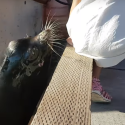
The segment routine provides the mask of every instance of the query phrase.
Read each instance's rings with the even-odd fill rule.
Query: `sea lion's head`
[[[57,22],[55,21],[51,23],[51,21],[47,23],[46,24],[45,26],[39,34],[33,37],[32,36],[16,40],[10,42],[7,48],[7,51],[5,55],[5,58],[1,67],[1,69],[0,71],[3,75],[5,80],[7,80],[7,78],[10,82],[9,78],[8,78],[9,76],[12,81],[13,86],[16,86],[21,85],[23,77],[26,76],[33,76],[33,74],[37,74],[37,72],[41,71],[41,69],[46,59],[51,53],[52,51],[59,55],[53,48],[53,46],[59,47],[60,48],[61,43],[57,42],[57,40],[60,40],[62,36],[60,35],[59,30],[59,26]]]
[[[50,55],[52,51],[56,53],[58,56],[59,54],[53,49],[53,45],[54,46],[60,47],[61,43],[57,42],[56,41],[60,39],[61,39],[62,36],[60,35],[59,30],[59,26],[57,22],[55,21],[52,23],[48,22],[50,23],[47,24],[45,26],[42,31],[43,32],[41,32],[37,35],[35,37],[31,37],[29,38],[30,40],[29,47],[27,51],[30,54],[26,54],[30,56],[27,56],[28,61],[31,61],[29,62],[37,60],[39,66],[42,66],[45,58]]]

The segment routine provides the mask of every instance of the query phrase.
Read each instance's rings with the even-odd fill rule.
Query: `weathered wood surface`
[[[36,113],[33,119],[30,124],[31,125],[90,125],[91,123],[90,118],[91,120],[90,104],[91,106],[91,91],[92,71],[92,59],[76,54],[73,47],[67,46],[57,67],[55,71],[51,81],[44,95],[42,100],[39,105]]]

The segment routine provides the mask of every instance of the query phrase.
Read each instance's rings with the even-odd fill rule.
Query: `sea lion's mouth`
[[[39,63],[38,66],[41,67],[43,66],[44,62],[42,59],[42,63]]]

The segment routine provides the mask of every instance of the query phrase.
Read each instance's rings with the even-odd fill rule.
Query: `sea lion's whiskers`
[[[59,26],[61,24],[51,24],[49,28],[53,29]],[[54,23],[55,23],[55,22],[54,21]]]
[[[55,12],[52,17],[51,17],[49,22],[47,26],[47,28],[49,28],[49,24],[50,25],[55,14]]]
[[[49,47],[50,47],[52,51],[56,53],[57,55],[61,57],[52,47],[51,45],[47,43]]]
[[[56,34],[61,30],[55,30],[57,31],[52,31],[51,34],[55,34],[56,32]]]
[[[46,22],[43,30],[39,35],[40,42],[41,40],[42,42],[45,41],[51,50],[59,56],[61,56],[54,50],[53,46],[63,49],[65,48],[63,48],[64,46],[62,44],[58,42],[54,42],[54,41],[61,40],[62,35],[60,33],[60,29],[59,31],[60,27],[59,25],[61,24],[57,21],[59,20],[57,19],[53,21],[52,21],[55,14],[49,19],[50,15],[50,11],[49,14],[48,14]],[[61,47],[62,45],[63,47]]]
[[[63,49],[65,49],[61,47],[56,45],[52,45],[59,48]]]
[[[50,38],[56,38],[54,37],[58,38],[59,36],[60,35],[55,33],[57,32],[53,33],[52,32]]]
[[[51,38],[48,40],[53,41],[58,41],[63,39],[61,39]]]
[[[61,37],[61,35],[59,34],[55,35],[57,34],[52,34],[52,36],[50,36],[50,40],[55,40],[53,41],[58,40],[62,40]]]
[[[58,24],[56,21],[59,19],[57,19],[53,22],[52,22],[50,26],[47,28],[51,29],[54,24],[54,23]]]
[[[59,36],[55,34],[51,34],[54,36],[50,38],[57,37]]]
[[[55,32],[54,30],[50,33],[53,34],[59,34],[60,30],[56,30]]]
[[[65,46],[58,42],[51,42],[49,43],[53,43],[61,45],[65,47]]]
[[[46,20],[45,27],[46,30],[48,28],[46,28],[48,21],[48,20],[51,10],[50,10]]]
[[[58,27],[58,26],[55,26],[48,28],[53,30],[51,31],[56,30],[54,29]],[[57,30],[56,31],[57,33]]]
[[[58,39],[54,38],[53,38],[48,39],[51,41],[55,41],[64,40],[59,38]]]
[[[56,26],[60,25],[60,23],[56,21],[58,21],[58,19],[56,20],[55,21],[55,22],[51,25]]]
[[[55,26],[57,26],[61,24],[62,23],[57,22],[56,21],[58,21],[58,19],[55,21],[57,23],[52,24]]]

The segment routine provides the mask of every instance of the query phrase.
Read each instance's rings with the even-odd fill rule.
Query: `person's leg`
[[[99,79],[101,71],[102,68],[97,66],[94,60],[93,62],[93,75],[92,76],[98,79]]]
[[[100,77],[101,70],[102,68],[97,66],[94,60],[93,64],[93,68],[92,83],[92,101],[97,102],[111,102],[111,97],[108,93],[104,91],[100,83],[99,77]],[[69,38],[67,38],[67,42],[72,46],[73,46],[72,40],[69,36]]]
[[[94,60],[93,64],[93,68],[92,83],[92,101],[97,102],[111,102],[111,96],[104,90],[103,89],[100,83],[99,77],[100,77],[101,70],[102,68],[97,66]]]

